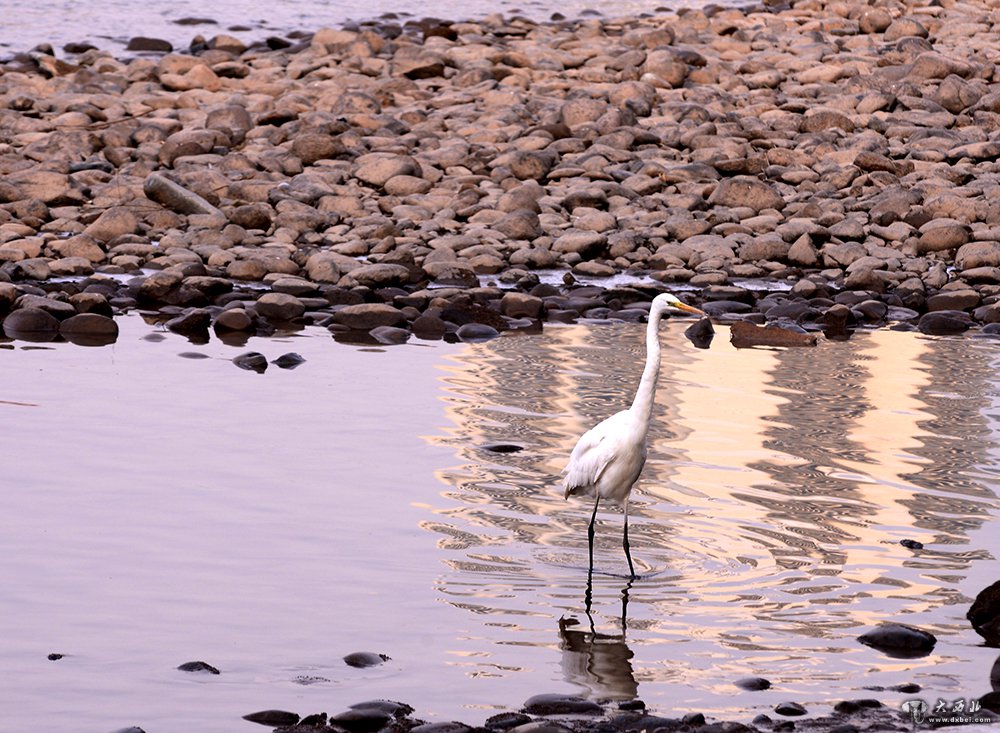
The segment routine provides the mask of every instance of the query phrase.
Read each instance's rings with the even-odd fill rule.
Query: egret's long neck
[[[631,408],[637,419],[647,426],[650,420],[660,365],[660,346],[658,329],[663,310],[655,307],[650,313],[647,327],[646,342],[647,361]]]

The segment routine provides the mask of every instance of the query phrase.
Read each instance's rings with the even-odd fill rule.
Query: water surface
[[[338,0],[270,0],[266,5],[254,0],[219,0],[208,5],[198,0],[153,0],[143,3],[121,0],[36,0],[30,3],[20,3],[15,11],[0,12],[0,50],[25,51],[40,43],[49,43],[59,50],[65,43],[88,41],[103,49],[121,52],[132,36],[151,36],[169,41],[178,49],[186,49],[197,34],[210,38],[221,33],[238,37],[246,43],[260,41],[271,35],[285,36],[297,32],[311,32],[324,27],[336,27],[386,17],[400,22],[428,17],[459,21],[481,19],[492,14],[526,17],[536,21],[550,20],[556,12],[566,18],[632,16],[706,4],[698,0],[618,0],[612,7],[588,0],[465,0],[457,3],[447,0],[369,0],[363,4]],[[723,1],[715,5],[734,4]]]
[[[320,328],[245,345],[193,344],[174,334],[144,341],[157,328],[130,315],[116,345],[99,348],[15,342],[0,350],[0,415],[7,456],[0,502],[0,674],[6,726],[107,731],[132,724],[160,732],[258,730],[239,716],[264,708],[333,713],[361,700],[385,696],[411,703],[423,719],[479,722],[540,692],[566,692],[602,699],[640,698],[665,715],[697,711],[745,721],[790,698],[821,714],[840,699],[874,696],[893,706],[908,696],[863,688],[917,682],[926,699],[972,697],[986,693],[996,650],[984,648],[963,617],[973,596],[997,578],[1000,397],[997,342],[879,331],[811,349],[736,351],[722,327],[710,350],[697,350],[682,337],[682,321],[663,326],[665,354],[647,467],[632,497],[629,533],[640,579],[629,584],[621,545],[621,512],[600,512],[590,618],[586,615],[587,500],[564,501],[556,481],[578,434],[629,401],[643,363],[641,324],[549,326],[540,336],[510,336],[475,346],[418,341],[392,349],[337,344]],[[891,659],[854,639],[884,619],[914,624],[939,636],[934,654],[921,659]],[[241,371],[229,359],[250,348],[273,358],[293,350],[307,359],[297,370]],[[363,671],[347,667],[341,657],[356,650],[386,653],[391,661]],[[770,678],[772,691],[745,693],[731,683],[747,674]],[[198,659],[221,668],[220,676],[178,672],[177,664]],[[905,549],[900,539],[922,541],[924,550]]]

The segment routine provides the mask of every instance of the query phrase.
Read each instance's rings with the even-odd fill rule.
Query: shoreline
[[[574,279],[646,274],[666,289],[683,283],[716,320],[772,323],[846,338],[852,328],[896,324],[936,335],[1000,329],[1000,207],[993,203],[1000,122],[991,52],[1000,49],[981,3],[913,3],[888,10],[808,1],[789,8],[756,11],[712,8],[646,18],[539,23],[497,16],[467,23],[376,24],[358,31],[322,29],[293,47],[262,49],[220,34],[188,54],[175,53],[124,60],[90,49],[69,62],[38,52],[0,66],[0,122],[7,132],[0,146],[0,280],[0,308],[8,334],[57,332],[73,313],[91,316],[66,331],[114,330],[104,319],[137,306],[185,318],[184,328],[266,332],[267,322],[304,320],[344,332],[380,333],[390,340],[474,330],[473,338],[580,317],[638,317],[654,289],[576,289]],[[733,286],[733,279],[773,279],[791,286],[785,294]],[[537,283],[536,269],[570,272],[563,286]],[[120,286],[102,275],[140,275],[144,269],[158,271]],[[85,278],[79,287],[52,281],[67,276]],[[478,286],[484,276],[508,289]]]

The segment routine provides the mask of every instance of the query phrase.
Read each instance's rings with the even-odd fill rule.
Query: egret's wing
[[[620,433],[626,414],[624,410],[603,421],[581,436],[573,450],[564,472],[563,484],[567,495],[579,492],[585,493],[587,489],[595,485],[604,471],[616,459]]]

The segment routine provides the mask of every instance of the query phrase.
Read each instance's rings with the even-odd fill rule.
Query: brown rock
[[[526,317],[536,319],[540,317],[543,310],[544,302],[541,298],[529,294],[512,291],[505,294],[502,298],[500,304],[501,314],[514,318]]]
[[[378,326],[396,326],[405,322],[405,316],[401,311],[391,305],[378,303],[365,303],[361,304],[345,306],[334,313],[333,318],[334,322],[355,330],[369,330]]]
[[[765,209],[773,209],[780,210],[784,208],[785,204],[784,200],[774,187],[755,178],[746,176],[737,176],[720,182],[712,193],[708,200],[709,204],[717,206],[738,207],[747,207],[759,212]]]
[[[916,245],[917,254],[954,249],[966,244],[969,240],[969,229],[963,224],[948,224],[938,225],[933,221],[921,228],[921,233]]]
[[[236,331],[238,332],[251,330],[254,326],[253,321],[244,308],[231,308],[223,311],[217,316],[212,327],[218,332],[225,332]]]
[[[271,320],[288,321],[301,317],[305,311],[305,306],[299,298],[285,293],[271,292],[263,295],[257,300],[255,308],[260,315]]]
[[[334,159],[346,154],[346,148],[339,138],[331,135],[318,133],[305,133],[296,137],[292,144],[292,153],[300,159],[306,165],[311,165],[320,160]]]
[[[962,271],[982,267],[1000,267],[1000,242],[986,241],[968,242],[961,246],[955,256],[955,264]]]
[[[49,248],[54,254],[64,258],[83,258],[94,264],[99,264],[105,261],[106,254],[102,247],[90,236],[86,234],[81,234],[62,240],[54,240],[49,243]]]
[[[742,321],[736,321],[731,326],[731,342],[735,348],[746,348],[756,346],[784,347],[815,346],[818,339],[818,334],[805,334],[774,326],[765,327]]]
[[[979,293],[971,289],[941,291],[926,298],[926,307],[928,311],[939,311],[950,310],[963,311],[972,309],[979,305],[980,301]]]
[[[232,223],[247,229],[254,229],[268,231],[271,227],[275,213],[269,204],[259,202],[239,206],[231,212],[229,219]]]
[[[174,272],[165,271],[161,271],[149,275],[140,285],[138,291],[139,298],[155,301],[160,301],[179,288],[182,282],[182,276]]]
[[[80,313],[61,322],[59,330],[61,335],[68,341],[78,345],[89,346],[99,346],[113,343],[117,340],[119,332],[118,326],[112,318],[95,313]]]
[[[352,270],[345,276],[357,284],[375,288],[389,286],[395,286],[409,284],[411,277],[411,272],[406,266],[384,263],[366,265]]]
[[[106,243],[115,238],[127,234],[133,234],[138,230],[139,222],[133,211],[125,207],[114,207],[104,211],[95,221],[85,228],[84,235],[88,236],[101,243]]]
[[[36,308],[21,308],[9,314],[2,322],[3,330],[7,335],[13,338],[22,338],[29,336],[28,340],[35,340],[31,337],[39,335],[54,337],[59,331],[60,323],[58,319],[46,311]]]

